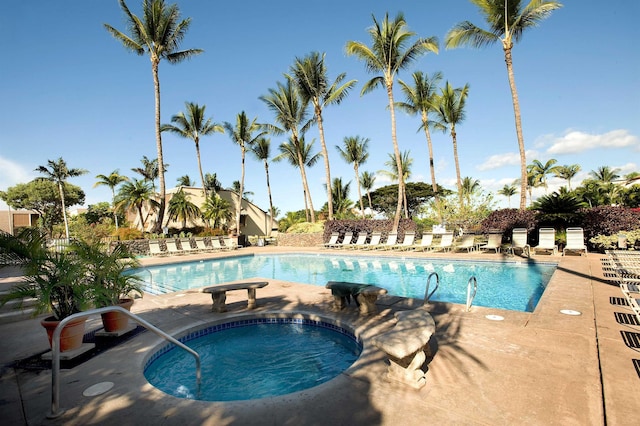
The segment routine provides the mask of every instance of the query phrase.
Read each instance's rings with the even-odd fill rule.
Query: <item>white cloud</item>
[[[6,158],[0,157],[0,170],[2,171],[0,174],[0,190],[5,190],[9,187],[19,183],[25,183],[31,181],[35,176],[35,172],[26,168],[25,167]]]
[[[640,139],[636,136],[630,134],[627,130],[619,129],[598,135],[577,131],[567,131],[564,136],[554,139],[551,143],[551,145],[547,151],[548,154],[565,154],[578,153],[597,148],[619,148],[636,146],[638,150],[640,147]],[[549,137],[545,135],[545,140]]]
[[[520,157],[519,153],[515,152],[508,153],[498,154],[491,156],[482,163],[476,166],[476,170],[483,171],[490,170],[500,168],[506,166],[520,166]],[[534,158],[538,155],[536,151],[526,151],[525,154],[527,158]]]

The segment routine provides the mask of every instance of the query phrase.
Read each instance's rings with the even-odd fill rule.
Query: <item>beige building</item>
[[[270,215],[256,205],[246,199],[242,199],[240,213],[240,235],[250,236],[254,235],[261,236],[271,235],[271,229],[277,230],[278,223],[275,219],[272,225]],[[168,217],[167,209],[170,201],[174,194],[182,189],[185,193],[189,195],[189,200],[200,208],[204,205],[205,199],[202,188],[196,187],[187,187],[181,186],[167,190],[166,197],[165,221]],[[217,194],[229,203],[233,212],[233,218],[226,226],[233,232],[235,229],[235,218],[238,195],[234,191],[220,190]],[[143,211],[145,232],[154,229],[157,219],[157,214],[146,208]],[[138,230],[142,228],[137,210],[128,212],[128,219]],[[205,222],[201,219],[187,221],[187,227],[200,226],[205,226]],[[170,221],[164,226],[180,229],[183,225],[181,221]]]
[[[27,227],[36,226],[37,222],[40,217],[40,214],[32,210],[16,210],[11,209],[7,210],[0,210],[0,230],[10,234],[15,235],[15,232],[21,228]]]

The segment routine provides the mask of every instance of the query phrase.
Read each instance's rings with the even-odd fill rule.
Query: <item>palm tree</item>
[[[160,119],[160,84],[158,71],[160,62],[163,58],[173,65],[203,52],[201,49],[178,50],[180,45],[191,23],[191,18],[180,20],[180,13],[176,4],[167,5],[164,0],[144,0],[142,5],[143,13],[142,19],[132,13],[123,0],[119,0],[120,5],[126,16],[126,25],[130,34],[123,33],[108,24],[103,24],[107,31],[115,38],[121,42],[125,48],[141,56],[147,53],[150,58],[154,83],[155,105],[155,127],[157,158],[159,170],[160,199],[158,221],[156,225],[156,230],[160,230],[163,221],[166,195],[165,176]]]
[[[569,191],[572,191],[571,184],[571,179],[575,177],[577,173],[581,171],[581,166],[578,164],[569,165],[559,166],[556,167],[554,172],[553,172],[555,176],[567,181]]]
[[[430,114],[434,113],[437,108],[438,90],[438,86],[442,78],[442,72],[435,72],[430,76],[419,71],[412,73],[413,81],[412,86],[399,79],[399,81],[406,98],[406,102],[399,102],[397,106],[412,115],[420,114],[421,121],[421,125],[419,129],[423,129],[427,140],[429,156],[429,162],[432,184],[432,188],[436,202],[439,201],[438,187],[436,181],[433,149],[430,131],[429,128],[435,124],[430,121]]]
[[[369,72],[381,74],[366,82],[361,91],[361,95],[368,93],[379,86],[384,87],[387,92],[391,121],[391,134],[397,170],[402,169],[401,162],[401,155],[397,140],[393,90],[393,86],[396,74],[401,70],[406,68],[418,57],[431,51],[438,53],[438,42],[436,37],[420,38],[408,47],[409,39],[416,34],[408,30],[403,14],[399,13],[391,23],[387,13],[381,24],[373,17],[374,25],[368,29],[372,42],[371,48],[360,42],[352,41],[347,42],[346,51],[348,55],[354,55],[365,63],[366,68]],[[400,178],[398,188],[398,199],[392,232],[397,232],[402,208],[404,188],[404,181]]]
[[[169,220],[182,220],[182,229],[186,228],[188,219],[189,220],[195,219],[201,216],[200,210],[194,203],[189,200],[189,196],[181,189],[175,193],[169,202],[168,209],[168,214]]]
[[[533,204],[533,189],[540,187],[542,184],[541,180],[539,179],[539,175],[533,171],[529,165],[527,168],[527,182],[526,186],[529,197],[529,204]],[[516,179],[514,183],[520,184],[520,179]]]
[[[224,130],[222,126],[212,121],[212,117],[205,120],[205,105],[201,106],[195,103],[185,101],[186,113],[180,112],[176,115],[172,116],[171,121],[175,125],[169,124],[165,124],[161,126],[161,132],[168,131],[176,134],[186,139],[191,139],[195,145],[199,172],[205,197],[208,198],[207,190],[201,164],[200,149],[200,137],[212,134],[216,132],[223,134]]]
[[[307,209],[307,221],[310,215],[311,222],[315,222],[315,215],[306,176],[305,165],[306,161],[303,157],[305,149],[310,149],[312,144],[307,146],[301,141],[303,133],[309,128],[312,123],[307,120],[307,109],[308,103],[303,100],[300,95],[298,90],[291,80],[291,78],[287,78],[285,84],[278,82],[276,89],[271,88],[268,95],[263,95],[259,99],[266,103],[268,108],[275,114],[275,120],[280,126],[269,124],[264,125],[272,134],[279,135],[290,131],[291,137],[289,144],[284,143],[280,145],[280,149],[287,156],[291,154],[295,155],[296,165],[300,170],[305,196],[305,205]],[[293,152],[288,152],[291,148]],[[285,151],[283,151],[283,144]]]
[[[349,195],[351,183],[347,182],[345,185],[342,181],[342,178],[334,178],[333,183],[331,189],[332,195],[335,201],[335,212],[336,216],[340,219],[345,219],[351,216],[349,214],[353,206],[353,202],[349,199]]]
[[[211,173],[206,173],[204,177],[204,181],[205,183],[204,185],[207,190],[208,191],[212,191],[210,192],[216,193],[221,190],[222,190],[222,183],[217,179],[217,175],[216,173],[210,174]]]
[[[410,156],[410,151],[404,151],[401,156],[401,167],[402,173],[398,173],[397,163],[393,154],[392,153],[388,154],[389,160],[384,163],[388,168],[387,170],[380,170],[379,173],[387,176],[392,181],[407,181],[411,175],[411,168],[413,160]],[[404,188],[401,194],[403,207],[404,205],[405,218],[408,218],[408,206],[406,192]]]
[[[329,158],[325,141],[322,112],[324,107],[333,104],[340,104],[342,100],[346,98],[350,89],[355,85],[356,79],[341,84],[346,77],[346,73],[342,73],[330,84],[328,79],[324,52],[321,56],[318,52],[313,52],[303,58],[296,58],[294,65],[290,69],[292,78],[296,85],[302,100],[313,105],[315,119],[317,123],[322,153],[324,159],[329,213],[327,218],[332,221],[333,209],[333,203],[331,189],[331,182]]]
[[[271,190],[270,186],[269,169],[269,165],[268,161],[270,156],[270,139],[261,136],[251,148],[251,152],[254,154],[257,159],[263,162],[265,168],[266,180],[267,187],[269,200],[269,212],[273,213],[274,209]],[[268,236],[270,236],[274,225],[273,221],[275,215],[271,214],[271,225],[268,231]]]
[[[204,219],[212,223],[213,228],[218,228],[224,223],[226,223],[232,220],[233,216],[230,203],[220,197],[220,195],[216,193],[212,193],[205,203],[202,208],[203,213],[202,215]]]
[[[146,205],[151,209],[159,206],[158,202],[154,200],[155,193],[152,188],[146,180],[137,180],[135,178],[122,184],[116,198],[116,208],[127,210],[133,208],[137,210],[143,232],[145,229],[145,224],[146,220],[143,216],[142,208]]]
[[[521,164],[521,182],[520,210],[526,209],[526,199],[527,165],[524,141],[522,131],[519,101],[514,77],[512,55],[513,43],[521,40],[524,30],[536,26],[554,10],[563,6],[557,1],[531,0],[523,7],[521,0],[469,0],[479,8],[490,28],[489,30],[482,29],[467,21],[459,23],[446,34],[445,45],[448,49],[467,45],[478,48],[500,41],[504,52],[514,111],[516,131],[518,141]]]
[[[551,174],[555,174],[558,166],[554,166],[558,161],[554,159],[550,159],[544,164],[537,159],[532,161],[532,163],[528,168],[530,171],[537,175],[537,178],[545,189],[545,195],[548,189],[547,179],[547,175]]]
[[[311,215],[311,222],[315,222],[315,214],[306,176],[305,168],[314,166],[320,158],[321,153],[311,154],[311,150],[315,139],[311,143],[307,144],[303,135],[295,142],[292,136],[287,142],[280,144],[279,149],[280,153],[273,160],[275,163],[286,159],[291,165],[300,169],[304,195],[305,205],[306,220],[309,221]]]
[[[177,178],[177,182],[178,186],[182,186],[191,187],[195,185],[195,182],[191,180],[191,179],[188,175],[184,175]]]
[[[375,182],[375,174],[365,171],[360,177],[360,186],[366,191],[370,210],[372,210],[372,201],[370,193],[374,186]]]
[[[461,176],[457,148],[457,142],[456,125],[462,122],[465,118],[465,112],[464,110],[469,89],[468,84],[461,88],[453,88],[447,80],[444,88],[441,89],[441,93],[438,97],[437,105],[438,105],[436,112],[442,124],[439,128],[445,129],[448,125],[452,139],[457,179],[457,189],[459,197],[459,202],[461,208],[463,206],[462,187]]]
[[[469,177],[464,177],[462,181],[462,191],[463,195],[466,200],[468,207],[471,203],[471,196],[472,196],[480,191],[481,187],[480,181],[476,179]]]
[[[358,190],[358,196],[363,219],[365,218],[365,214],[360,185],[359,166],[365,163],[369,157],[368,148],[369,138],[361,138],[359,135],[354,137],[345,137],[343,141],[344,145],[344,149],[337,145],[336,148],[344,160],[349,164],[353,164]]]
[[[241,194],[240,193],[241,184],[239,180],[235,180],[237,181],[233,181],[231,187],[227,189],[237,194]],[[247,199],[249,196],[254,195],[254,192],[250,191],[243,191],[242,194],[242,198],[243,198]]]
[[[504,185],[504,187],[498,191],[498,194],[502,195],[508,198],[508,207],[511,208],[510,202],[511,196],[515,195],[517,193],[517,189],[515,185]]]
[[[156,159],[150,160],[147,156],[143,156],[142,160],[141,158],[142,167],[131,168],[132,171],[141,175],[145,181],[151,183],[154,194],[156,192],[155,181],[158,178],[159,174],[158,160]],[[164,167],[165,172],[170,164],[165,163],[163,169]]]
[[[112,204],[116,233],[118,230],[119,226],[117,213],[115,207],[115,188],[121,183],[128,181],[128,178],[119,174],[119,170],[117,168],[108,175],[100,174],[94,177],[99,180],[94,183],[94,188],[100,186],[107,186],[111,189],[112,195]]]
[[[608,166],[600,166],[596,170],[592,170],[589,174],[593,179],[600,183],[611,183],[620,178],[619,169],[613,169]]]
[[[66,211],[64,188],[67,179],[73,177],[77,177],[87,173],[87,170],[76,168],[69,169],[65,161],[60,157],[57,161],[49,160],[47,162],[47,166],[39,166],[34,170],[46,176],[42,179],[56,183],[58,187],[65,228],[66,239],[69,240],[69,229]]]
[[[246,151],[252,147],[260,137],[262,137],[268,132],[262,131],[256,135],[253,135],[254,132],[258,131],[262,128],[257,122],[257,117],[250,121],[244,111],[243,111],[236,116],[236,122],[235,126],[228,122],[223,123],[224,128],[231,139],[235,143],[241,148],[241,178],[239,182],[239,187],[237,191],[238,195],[236,205],[236,231],[240,234],[240,225],[241,203],[244,192],[245,162]]]

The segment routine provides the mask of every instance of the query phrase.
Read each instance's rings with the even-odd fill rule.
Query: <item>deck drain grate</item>
[[[627,331],[621,331],[621,334],[625,344],[630,348],[636,349],[640,349],[640,333],[631,332]]]
[[[610,303],[611,305],[620,306],[629,306],[627,301],[626,298],[620,297],[610,297]]]
[[[640,379],[640,360],[638,359],[632,359],[633,364],[637,374],[639,377]]]
[[[636,326],[640,325],[640,323],[636,317],[635,315],[631,314],[618,312],[614,312],[615,317],[617,322],[620,324]]]

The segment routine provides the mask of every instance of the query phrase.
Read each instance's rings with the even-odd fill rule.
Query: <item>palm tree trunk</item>
[[[304,191],[305,191],[305,205],[308,205],[308,209],[310,217],[310,221],[315,224],[315,213],[309,189],[306,175],[305,166],[300,150],[299,142],[297,134],[293,135],[297,153],[298,161],[300,169]],[[308,199],[308,204],[306,203]]]
[[[264,161],[266,177],[266,181],[267,185],[269,201],[270,215],[271,220],[270,227],[267,234],[269,237],[271,234],[272,228],[273,230],[274,221],[273,214],[274,216],[272,197],[270,185],[269,172],[268,163],[266,159]]]
[[[390,117],[391,115],[392,140],[398,173],[398,200],[393,224],[392,233],[397,233],[399,226],[400,217],[404,198],[404,176],[402,170],[401,156],[397,141],[393,91],[393,80],[386,82],[387,90],[389,101]]]
[[[59,193],[61,201],[61,205],[63,214],[63,218],[65,227],[65,232],[67,242],[69,239],[69,230],[68,221],[66,213],[65,197],[64,196],[63,183],[58,181]]]
[[[114,219],[116,230],[117,233],[119,228],[117,213],[115,203],[115,191],[113,186],[112,189],[112,206],[114,217]]]
[[[244,188],[245,166],[245,148],[243,143],[241,146],[241,172],[240,189],[239,187],[240,192],[237,205],[236,212],[236,229],[237,235],[240,235],[240,224],[241,208]]]
[[[511,48],[512,50],[512,42],[507,43],[506,40],[503,44],[503,49],[505,53],[505,61],[507,69],[509,82],[512,98],[515,120],[516,131],[518,142],[521,164],[521,179],[520,202],[520,210],[526,209],[527,174],[526,165],[526,155],[521,123],[521,116],[518,95],[513,70]]]
[[[315,111],[317,120],[319,136],[320,137],[321,147],[324,159],[325,171],[326,178],[327,184],[327,192],[328,214],[328,220],[333,220],[333,202],[331,188],[331,182],[330,167],[328,155],[328,151],[326,147],[325,139],[324,135],[322,114],[320,109],[317,105]]]
[[[358,190],[358,194],[360,207],[362,214],[363,219],[365,219],[366,218],[364,210],[364,203],[363,205],[361,190],[359,176],[359,172],[358,161],[354,162],[354,169]]]
[[[455,129],[455,125],[452,125],[451,130],[451,134],[453,143],[453,147],[455,166],[456,170],[457,182],[457,188],[460,208],[464,207],[463,206],[463,198],[462,191],[461,176],[458,156],[457,149],[457,141]]]
[[[159,206],[158,219],[155,225],[154,232],[158,233],[161,231],[164,218],[166,192],[165,177],[162,142],[160,127],[160,85],[158,72],[159,58],[152,58],[152,70],[154,82],[155,94],[155,127],[157,150],[159,182],[160,190],[159,199]]]
[[[432,189],[434,196],[435,203],[439,205],[439,196],[435,173],[435,167],[434,160],[433,147],[430,132],[428,126],[428,116],[426,112],[422,110],[422,120],[424,128],[428,146],[430,171],[432,183]],[[439,222],[443,222],[442,221],[439,210],[437,210]]]
[[[199,140],[197,137],[195,141],[196,152],[198,164],[199,171],[203,188],[205,199],[206,201],[208,198],[208,193],[206,187],[203,173],[201,165],[201,158],[199,148]]]

